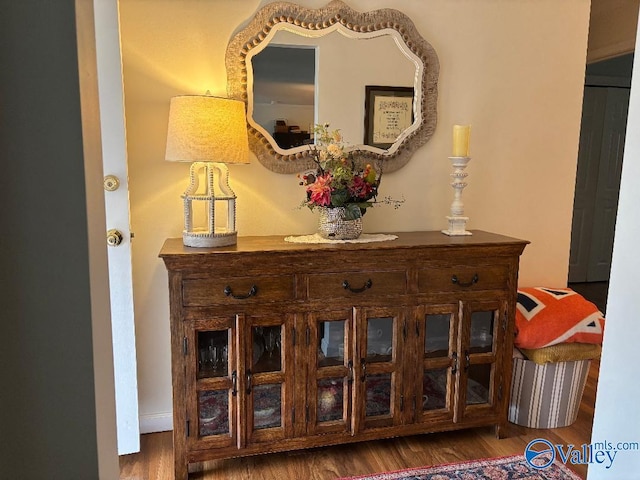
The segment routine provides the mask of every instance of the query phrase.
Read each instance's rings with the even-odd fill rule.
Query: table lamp
[[[171,98],[165,159],[169,161],[192,162],[190,169],[190,183],[182,197],[184,201],[184,221],[183,244],[189,247],[217,247],[237,244],[235,195],[229,185],[229,173],[226,164],[239,163],[248,163],[248,141],[244,103],[240,101],[208,95],[179,96]],[[195,226],[194,211],[194,203],[199,203],[204,210],[204,225]]]

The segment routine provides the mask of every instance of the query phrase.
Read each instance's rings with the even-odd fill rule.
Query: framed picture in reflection
[[[414,120],[413,109],[414,87],[376,86],[366,85],[365,90],[365,113],[364,117],[365,127],[364,144],[383,149],[388,149],[406,129],[410,127]]]

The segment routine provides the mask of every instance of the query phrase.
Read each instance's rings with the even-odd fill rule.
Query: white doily
[[[396,235],[382,234],[361,234],[357,239],[347,240],[339,240],[325,239],[316,233],[311,235],[293,236],[289,236],[284,239],[286,242],[295,243],[319,244],[320,243],[326,244],[341,243],[368,243],[386,241],[394,240],[398,238]]]

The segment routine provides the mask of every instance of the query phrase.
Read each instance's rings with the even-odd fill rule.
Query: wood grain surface
[[[207,462],[190,474],[190,479],[211,480],[332,480],[341,476],[358,475],[416,467],[484,458],[521,454],[528,442],[536,438],[545,438],[555,443],[580,445],[590,442],[599,364],[598,360],[592,362],[576,423],[560,429],[537,430],[508,424],[508,438],[497,440],[492,429],[485,427],[454,432],[437,433],[392,439],[290,452]],[[173,456],[171,431],[142,435],[141,452],[120,457],[120,480],[173,480]],[[568,466],[585,479],[587,470],[584,465]]]

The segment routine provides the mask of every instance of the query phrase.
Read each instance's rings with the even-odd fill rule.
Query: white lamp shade
[[[247,129],[244,103],[240,101],[206,95],[194,95],[190,96],[179,96],[171,98],[165,159],[169,161],[192,162],[249,163]]]

